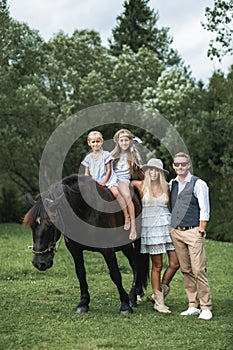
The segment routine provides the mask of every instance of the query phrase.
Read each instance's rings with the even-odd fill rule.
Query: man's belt
[[[180,227],[182,226],[177,226],[175,229],[182,231],[190,230],[191,229],[195,228],[195,226],[188,226]]]

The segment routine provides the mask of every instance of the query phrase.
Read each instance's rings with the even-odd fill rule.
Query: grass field
[[[61,349],[76,350],[96,350],[145,349],[214,350],[233,349],[232,329],[233,311],[233,299],[232,295],[233,283],[232,261],[233,253],[233,244],[207,240],[206,245],[209,279],[213,303],[213,319],[209,321],[200,320],[196,317],[181,317],[179,313],[187,308],[187,301],[183,286],[183,276],[179,270],[175,276],[171,286],[171,291],[166,302],[172,311],[170,315],[157,313],[153,311],[152,305],[147,299],[151,291],[149,287],[141,305],[134,309],[134,313],[126,317],[119,314],[120,305],[117,290],[111,281],[103,258],[97,253],[85,252],[88,281],[90,289],[91,299],[90,310],[89,314],[76,314],[76,308],[79,298],[79,288],[74,269],[72,258],[62,241],[54,261],[54,266],[46,272],[39,272],[31,265],[32,253],[26,247],[31,244],[31,232],[16,224],[0,225],[1,289],[0,330],[0,349],[30,349],[35,350],[39,349],[56,350]],[[133,277],[127,261],[122,254],[118,252],[118,258],[123,278],[124,285],[128,291]]]

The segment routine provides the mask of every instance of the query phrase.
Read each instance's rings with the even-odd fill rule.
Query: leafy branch
[[[213,9],[206,7],[205,11],[206,23],[201,23],[204,29],[215,34],[215,38],[210,40],[208,52],[207,53],[208,57],[212,60],[216,58],[221,62],[223,58],[228,55],[232,55],[233,53],[233,0],[227,0],[229,1],[221,0],[214,0],[214,5]]]

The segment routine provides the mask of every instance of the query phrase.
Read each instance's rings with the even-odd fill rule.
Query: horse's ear
[[[28,192],[25,193],[26,200],[32,207],[36,202],[32,197],[30,193]]]

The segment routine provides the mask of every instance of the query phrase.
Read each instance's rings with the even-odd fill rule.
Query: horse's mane
[[[36,198],[35,204],[33,206],[26,214],[24,217],[23,222],[23,224],[26,228],[31,227],[38,217],[39,217],[44,221],[49,222],[49,217],[43,205],[41,195],[38,195]]]

